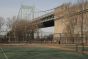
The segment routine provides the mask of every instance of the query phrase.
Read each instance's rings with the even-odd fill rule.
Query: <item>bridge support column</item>
[[[58,8],[58,7],[55,9],[55,12],[54,12],[54,18],[57,18],[55,19],[54,24],[56,25],[54,26],[54,42],[56,42],[60,40],[58,38],[60,38],[61,35],[60,34],[63,33],[66,26],[65,21],[64,20],[67,20],[66,19],[62,17],[66,12],[65,6],[62,6]],[[62,18],[61,17],[62,17]]]

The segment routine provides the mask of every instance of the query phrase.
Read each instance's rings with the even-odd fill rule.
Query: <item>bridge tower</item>
[[[18,13],[17,19],[26,19],[27,20],[35,18],[34,17],[34,15],[35,7],[33,6],[21,5],[21,7]]]

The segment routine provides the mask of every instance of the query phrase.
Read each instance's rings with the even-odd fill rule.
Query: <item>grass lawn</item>
[[[8,59],[88,59],[88,55],[84,55],[79,53],[74,52],[62,51],[57,49],[43,48],[3,48],[3,50],[5,54],[5,55],[3,54],[2,50],[0,50],[0,59],[6,59],[5,56],[6,55],[8,57]]]

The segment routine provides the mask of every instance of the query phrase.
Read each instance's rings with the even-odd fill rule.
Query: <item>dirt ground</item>
[[[34,44],[21,43],[19,44],[0,44],[0,47],[3,48],[11,48],[9,47],[13,48],[17,47],[22,48],[31,48],[35,47],[38,48],[36,47],[45,48],[52,48],[62,50],[74,51],[74,49],[70,49],[65,47],[65,45],[59,44],[36,44],[32,43]]]

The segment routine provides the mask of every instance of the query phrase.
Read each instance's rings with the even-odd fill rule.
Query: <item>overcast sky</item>
[[[35,5],[35,7],[41,10],[46,10],[54,8],[58,6],[59,6],[64,3],[71,2],[73,3],[74,2],[78,0],[0,0],[0,16],[4,17],[5,18],[15,16],[17,16],[18,12],[20,8],[21,4],[28,5]],[[53,29],[52,27],[51,29]],[[50,31],[50,28],[49,29]]]
[[[55,7],[67,2],[73,2],[77,0],[0,0],[0,16],[5,17],[9,17],[16,16],[17,15],[20,8],[21,4],[31,5],[35,5],[36,7],[37,8],[41,10],[45,10],[55,8]]]

